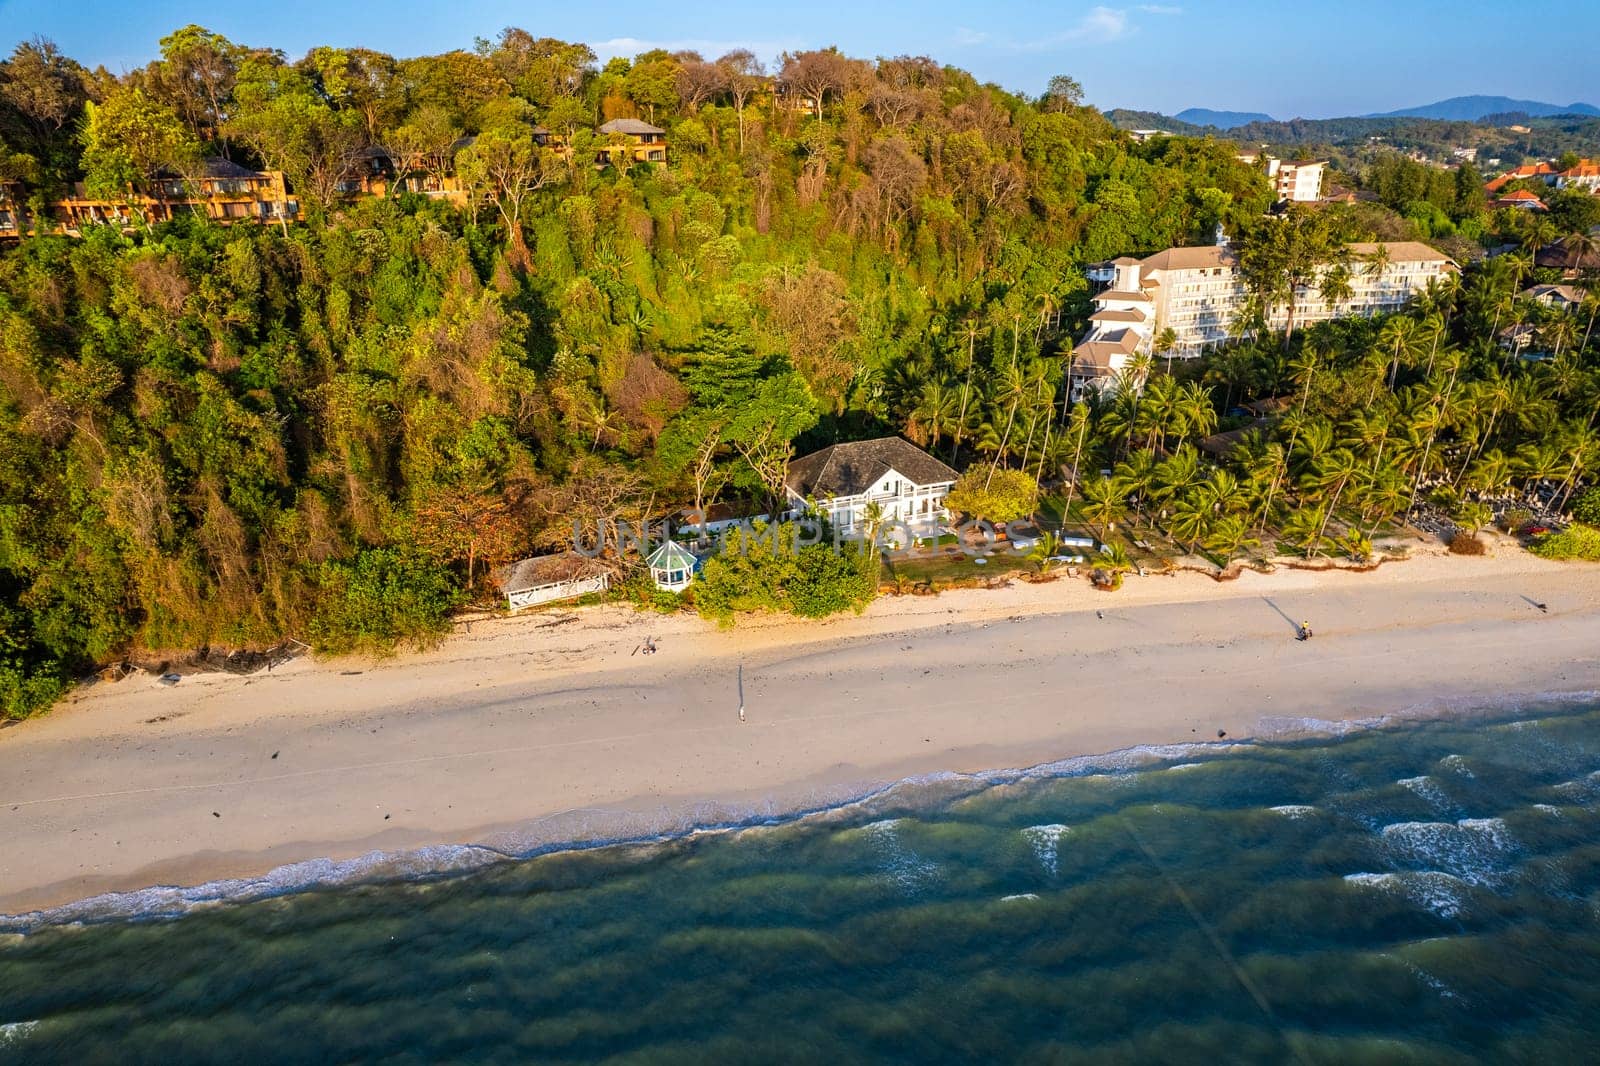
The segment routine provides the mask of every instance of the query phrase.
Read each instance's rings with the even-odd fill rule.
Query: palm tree
[[[1083,449],[1093,414],[1088,404],[1081,402],[1072,409],[1071,420],[1068,425],[1067,432],[1076,436],[1071,473],[1067,480],[1067,496],[1063,511],[1063,523],[1067,518],[1073,497],[1080,475]]]
[[[1600,290],[1586,292],[1580,303],[1580,311],[1587,313],[1587,319],[1580,350],[1587,350],[1594,327],[1597,315],[1600,315]],[[1600,237],[1586,239],[1600,241]],[[1596,248],[1596,253],[1600,253],[1600,248]]]
[[[1211,509],[1199,497],[1199,492],[1187,494],[1178,501],[1168,522],[1169,531],[1175,539],[1186,543],[1186,552],[1193,554],[1199,541],[1205,538],[1209,532],[1213,516]]]
[[[1244,549],[1259,546],[1260,541],[1249,535],[1250,526],[1246,519],[1238,515],[1224,514],[1215,520],[1205,543],[1205,547],[1221,556],[1225,566]]]
[[[1289,542],[1300,548],[1306,555],[1313,557],[1320,552],[1322,540],[1322,530],[1326,523],[1326,516],[1322,508],[1308,506],[1295,508],[1289,515],[1283,526],[1282,532]]]
[[[1317,462],[1315,469],[1308,479],[1309,483],[1316,488],[1325,489],[1330,485],[1334,487],[1323,515],[1323,526],[1318,529],[1318,542],[1325,536],[1327,523],[1332,517],[1346,488],[1364,473],[1365,468],[1352,450],[1341,447],[1333,450]]]
[[[1104,541],[1111,526],[1126,513],[1126,490],[1112,478],[1097,476],[1085,481],[1082,487],[1084,517],[1099,527],[1099,540]]]
[[[1171,455],[1157,465],[1151,495],[1157,503],[1177,499],[1201,479],[1202,473],[1199,452],[1192,446],[1184,443]]]
[[[1173,412],[1179,421],[1182,437],[1204,437],[1214,432],[1217,424],[1217,416],[1209,390],[1196,382],[1191,381],[1183,383],[1174,401]]]
[[[1054,564],[1054,557],[1060,553],[1060,538],[1054,531],[1047,531],[1042,534],[1029,552],[1028,558],[1037,568],[1040,574],[1048,573]]]
[[[1527,443],[1519,450],[1514,461],[1514,468],[1523,481],[1524,492],[1532,494],[1533,486],[1539,482],[1553,480],[1560,476],[1568,469],[1569,459],[1558,442],[1551,437],[1540,441]]]
[[[1389,390],[1394,388],[1403,353],[1409,354],[1420,330],[1414,318],[1404,315],[1395,315],[1387,319],[1379,331],[1378,344],[1391,354],[1389,363],[1390,369],[1387,381]]]
[[[1171,371],[1171,354],[1178,342],[1178,337],[1175,331],[1170,327],[1165,327],[1153,338],[1152,349],[1154,354],[1158,357],[1166,357],[1166,372],[1170,377]]]
[[[922,386],[914,412],[917,422],[926,429],[930,449],[936,449],[944,435],[951,432],[958,426],[956,411],[956,396],[943,378],[930,378]]]
[[[1115,579],[1113,587],[1121,584],[1118,575],[1135,569],[1131,557],[1124,546],[1119,544],[1101,544],[1095,558],[1095,563],[1098,568],[1105,571]]]
[[[1200,500],[1213,514],[1219,516],[1243,512],[1249,508],[1249,494],[1247,489],[1232,472],[1224,469],[1216,469],[1197,488]]]
[[[1477,492],[1497,495],[1509,485],[1514,471],[1514,462],[1499,449],[1492,449],[1481,454],[1473,463],[1464,482],[1464,486]]]
[[[1151,497],[1151,491],[1155,482],[1157,462],[1149,452],[1139,451],[1130,454],[1127,459],[1117,465],[1114,471],[1114,476],[1124,488],[1134,505],[1137,514],[1142,514]]]
[[[1558,432],[1561,445],[1572,458],[1565,473],[1559,500],[1555,505],[1557,510],[1564,512],[1572,493],[1582,476],[1600,461],[1600,435],[1588,424],[1574,420],[1563,423]]]
[[[1005,428],[985,482],[986,489],[1007,449],[1017,409],[1028,392],[1028,381],[1026,375],[1013,363],[1001,372],[998,379],[995,400],[999,403],[1009,402]]]
[[[975,361],[975,339],[980,331],[976,322],[970,319],[963,323],[963,337],[968,342],[960,404],[952,446],[951,461],[955,460],[961,441],[962,432],[966,427],[967,411],[972,372]]]

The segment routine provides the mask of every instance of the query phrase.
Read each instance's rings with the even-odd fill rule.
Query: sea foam
[[[1059,843],[1063,835],[1070,832],[1070,827],[1059,824],[1047,824],[1028,827],[1022,830],[1022,834],[1029,842],[1040,864],[1051,877],[1057,876],[1059,862]]]
[[[1447,873],[1436,871],[1407,871],[1400,873],[1389,872],[1381,873],[1364,872],[1345,875],[1344,880],[1349,883],[1402,896],[1409,902],[1441,918],[1452,920],[1459,919],[1466,909],[1468,886],[1464,881]]]
[[[1398,859],[1446,872],[1465,882],[1481,885],[1493,885],[1502,882],[1518,846],[1507,831],[1503,818],[1463,819],[1453,824],[1441,822],[1406,822],[1387,825],[1381,831],[1381,837]]]
[[[893,818],[870,823],[862,828],[872,842],[880,858],[880,870],[907,895],[917,895],[940,875],[937,865],[920,857],[901,840],[899,828],[903,819]]]

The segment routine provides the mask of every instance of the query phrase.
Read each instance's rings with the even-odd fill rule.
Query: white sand
[[[1020,766],[1139,745],[1255,735],[1269,718],[1348,719],[1502,706],[1507,695],[1600,690],[1600,567],[1546,563],[1501,543],[1492,558],[1421,557],[1364,574],[1283,570],[1220,584],[1202,575],[1131,577],[1119,593],[1096,593],[1081,580],[878,600],[864,615],[817,623],[763,618],[723,632],[691,616],[664,617],[612,606],[477,623],[433,651],[377,663],[296,661],[268,675],[190,677],[171,689],[143,677],[92,687],[47,716],[0,731],[0,913],[17,913],[105,892],[261,873],[281,863],[419,846],[608,831],[625,811],[652,819],[698,816],[696,805],[715,800],[730,809],[794,809],[918,772]],[[738,723],[735,677],[743,661],[749,722]],[[1293,641],[1292,620],[1312,620],[1315,640]],[[654,657],[629,654],[650,633],[661,649]]]

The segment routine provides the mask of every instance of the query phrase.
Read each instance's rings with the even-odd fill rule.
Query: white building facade
[[[834,445],[791,462],[785,489],[795,515],[814,505],[840,534],[862,533],[875,504],[877,521],[882,525],[903,524],[916,536],[935,535],[939,524],[950,519],[944,500],[958,477],[953,469],[898,436]]]
[[[1109,389],[1139,353],[1189,357],[1241,336],[1250,293],[1234,252],[1220,235],[1218,245],[1168,249],[1142,260],[1125,258],[1114,261],[1110,288],[1096,296],[1088,334],[1074,349],[1070,378],[1075,400],[1088,388]],[[1376,315],[1400,310],[1429,284],[1457,270],[1449,257],[1419,242],[1380,242],[1348,245],[1350,295],[1329,302],[1314,284],[1297,291],[1293,316],[1297,327],[1336,318]],[[1267,317],[1267,326],[1281,330],[1288,322],[1289,308],[1280,304]],[[1170,330],[1171,348],[1157,353],[1158,341]]]

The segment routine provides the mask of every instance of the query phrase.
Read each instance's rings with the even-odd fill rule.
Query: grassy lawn
[[[882,576],[884,580],[902,579],[913,582],[928,582],[938,585],[987,579],[1033,569],[1026,553],[1014,551],[1001,545],[980,565],[973,556],[943,554],[931,557],[894,560],[884,566]]]

